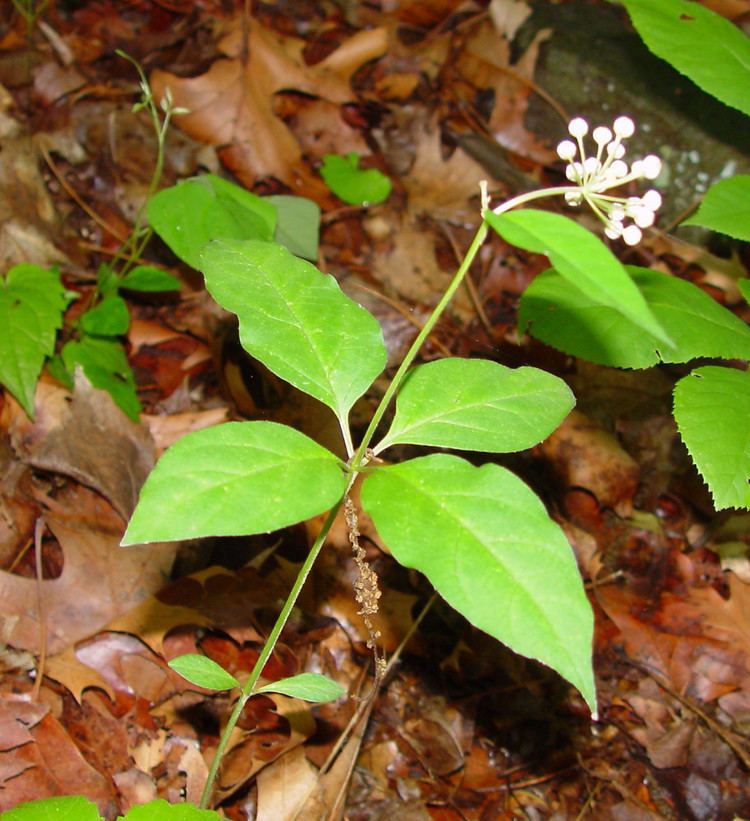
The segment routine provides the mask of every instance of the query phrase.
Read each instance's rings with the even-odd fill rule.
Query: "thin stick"
[[[37,611],[39,623],[39,641],[40,649],[35,681],[31,693],[31,701],[38,702],[46,664],[47,648],[47,625],[46,610],[44,602],[43,582],[42,547],[42,537],[45,525],[44,516],[39,516],[36,521],[34,534],[37,602]]]

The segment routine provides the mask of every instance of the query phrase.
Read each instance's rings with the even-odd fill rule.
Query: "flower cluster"
[[[642,229],[651,226],[662,200],[659,192],[651,188],[641,197],[618,197],[605,192],[629,182],[643,178],[652,180],[659,176],[661,169],[661,160],[653,154],[627,165],[623,160],[625,149],[623,142],[635,132],[634,122],[624,115],[614,121],[612,129],[602,125],[593,129],[592,137],[597,147],[596,155],[587,156],[582,138],[588,134],[589,124],[579,116],[569,122],[568,131],[575,140],[564,139],[557,147],[557,155],[567,163],[566,176],[577,187],[565,193],[565,199],[571,205],[578,205],[585,200],[605,225],[605,234],[612,239],[621,238],[628,245],[636,245],[642,238]]]

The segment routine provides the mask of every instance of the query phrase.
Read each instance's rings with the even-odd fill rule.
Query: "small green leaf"
[[[142,265],[134,268],[120,281],[120,287],[131,291],[148,292],[166,292],[179,290],[181,285],[180,280],[167,272],[152,266]]]
[[[80,340],[67,342],[61,352],[63,363],[70,374],[74,373],[76,365],[80,365],[88,379],[95,388],[107,391],[121,410],[134,421],[138,421],[141,408],[136,391],[134,379],[123,346],[115,339],[84,335]]]
[[[750,39],[741,30],[724,18],[698,3],[677,0],[621,0],[629,12],[633,24],[646,45],[655,55],[665,60],[705,91],[724,103],[750,115]]]
[[[80,321],[82,329],[88,334],[104,336],[118,336],[126,333],[130,323],[130,315],[125,301],[116,294],[105,298],[96,306],[83,314]]]
[[[654,336],[644,331],[615,309],[603,305],[565,280],[553,268],[537,276],[522,296],[519,312],[519,327],[546,343],[574,356],[611,367],[646,368],[662,362],[673,363],[686,362],[697,357],[750,358],[750,327],[692,283],[649,269],[627,266],[627,270],[653,312],[674,343],[674,348],[666,347]]]
[[[661,340],[663,344],[670,345],[671,340],[652,313],[640,292],[618,260],[596,236],[568,218],[558,214],[530,209],[524,209],[498,215],[489,213],[486,220],[507,242],[531,251],[546,255],[561,276],[602,305],[615,308],[639,327]]]
[[[550,519],[538,497],[518,477],[493,463],[477,467],[453,455],[436,454],[377,469],[365,478],[361,495],[363,507],[373,519],[379,533],[400,564],[423,571],[441,596],[475,625],[520,653],[554,668],[579,689],[593,712],[597,709],[591,658],[593,629],[593,617],[571,548],[559,527]]]
[[[208,245],[201,260],[207,288],[220,305],[238,316],[240,324],[240,341],[245,349],[280,377],[329,406],[343,422],[353,404],[371,384],[386,365],[386,351],[380,326],[371,314],[343,293],[334,279],[275,243],[223,240]]]
[[[373,449],[376,454],[395,443],[423,445],[489,452],[509,452],[523,450],[537,444],[553,432],[575,404],[573,394],[562,380],[546,372],[532,367],[510,368],[488,360],[447,358],[416,367],[411,371],[398,394],[395,416],[390,430],[381,443]]]
[[[232,689],[241,685],[236,678],[214,661],[206,656],[198,654],[185,654],[174,658],[168,662],[168,666],[192,684],[205,688],[219,691]]]
[[[276,223],[276,208],[269,202],[213,174],[207,174],[182,181],[173,187],[160,191],[148,202],[148,217],[153,228],[177,256],[196,269],[200,267],[200,253],[207,242],[220,238],[272,240]]]
[[[264,422],[233,422],[190,433],[179,440],[164,453],[142,488],[140,498],[122,542],[126,545],[224,535],[248,535],[272,531],[308,519],[329,509],[341,498],[347,483],[338,459],[329,451],[289,426]]]
[[[740,292],[747,303],[748,302],[750,305],[750,279],[744,278],[746,279],[741,279],[737,282]]]
[[[345,202],[354,205],[372,205],[384,202],[391,193],[392,185],[390,179],[375,168],[364,170],[359,168],[360,157],[355,153],[350,153],[344,157],[330,154],[324,156],[324,162],[320,170],[321,175],[326,183],[333,193]]]
[[[0,278],[0,381],[18,401],[29,416],[33,418],[35,389],[45,358],[53,354],[57,330],[62,326],[63,316],[68,300],[58,272],[25,263],[12,267],[5,278]]]
[[[223,817],[213,810],[200,809],[191,804],[170,804],[161,798],[145,804],[131,807],[124,817],[119,816],[117,821],[216,821]]]
[[[0,821],[101,821],[97,806],[86,798],[82,796],[60,796],[23,803],[0,814]]]
[[[696,213],[681,224],[685,225],[696,225],[708,228],[747,242],[750,241],[750,175],[740,175],[717,182],[709,189]]]
[[[696,466],[709,487],[717,510],[729,508],[750,508],[750,372],[715,366],[704,366],[696,369],[678,382],[674,390],[674,416],[681,436]]]
[[[320,208],[317,203],[307,198],[287,195],[275,195],[264,198],[277,208],[277,222],[274,237],[275,241],[286,247],[292,254],[315,262],[318,257],[320,214]]]
[[[334,701],[346,695],[346,690],[338,683],[323,675],[311,673],[304,673],[295,676],[278,680],[262,687],[255,691],[255,694],[270,693],[276,693],[311,702],[324,703]]]

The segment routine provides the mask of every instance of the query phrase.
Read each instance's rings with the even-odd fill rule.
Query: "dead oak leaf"
[[[252,19],[247,44],[247,61],[240,59],[242,33],[235,31],[222,40],[219,47],[232,59],[220,59],[202,76],[184,79],[158,69],[152,74],[151,82],[155,97],[162,99],[169,87],[175,106],[187,108],[190,112],[175,119],[178,125],[193,138],[223,148],[222,159],[245,185],[251,186],[258,178],[274,177],[297,188],[302,182],[321,188],[321,183],[304,167],[300,146],[291,131],[273,109],[273,95],[282,90],[293,90],[341,103],[354,97],[348,82],[351,73],[362,64],[383,54],[388,46],[385,29],[372,29],[357,33],[321,62],[311,66],[305,64],[303,56],[304,42],[295,38],[281,37]]]

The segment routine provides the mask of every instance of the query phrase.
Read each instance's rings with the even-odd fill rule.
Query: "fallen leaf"
[[[222,147],[221,158],[246,186],[251,187],[259,178],[274,177],[290,185],[295,190],[304,183],[308,197],[317,190],[320,195],[325,195],[323,184],[304,165],[299,144],[290,130],[273,109],[273,95],[280,90],[293,90],[317,96],[335,103],[341,103],[353,97],[348,80],[352,72],[362,64],[383,54],[387,46],[385,29],[371,29],[358,32],[317,65],[307,66],[303,57],[304,41],[284,36],[265,28],[256,20],[251,20],[246,63],[236,57],[241,51],[241,31],[236,31],[223,39],[219,48],[236,58],[217,60],[205,74],[195,78],[184,79],[160,70],[153,72],[151,83],[156,98],[163,99],[168,87],[176,106],[187,108],[190,112],[174,119],[180,128],[196,139]]]
[[[117,407],[107,392],[93,388],[78,368],[72,402],[68,392],[59,385],[39,382],[36,395],[36,420],[32,423],[14,402],[9,402],[6,413],[10,414],[7,424],[13,447],[19,457],[33,467],[67,475],[98,491],[108,499],[124,519],[129,518],[135,506],[141,486],[155,463],[155,448],[147,428],[128,419]]]
[[[116,616],[127,611],[151,592],[161,587],[172,563],[175,546],[151,546],[122,549],[119,544],[123,528],[122,521],[101,497],[80,486],[69,486],[55,500],[60,504],[44,515],[47,525],[60,544],[64,557],[63,573],[57,578],[38,581],[0,571],[0,627],[3,642],[38,653],[41,628],[37,604],[37,584],[41,587],[47,631],[47,648],[50,655],[58,653],[78,641],[95,633]]]

